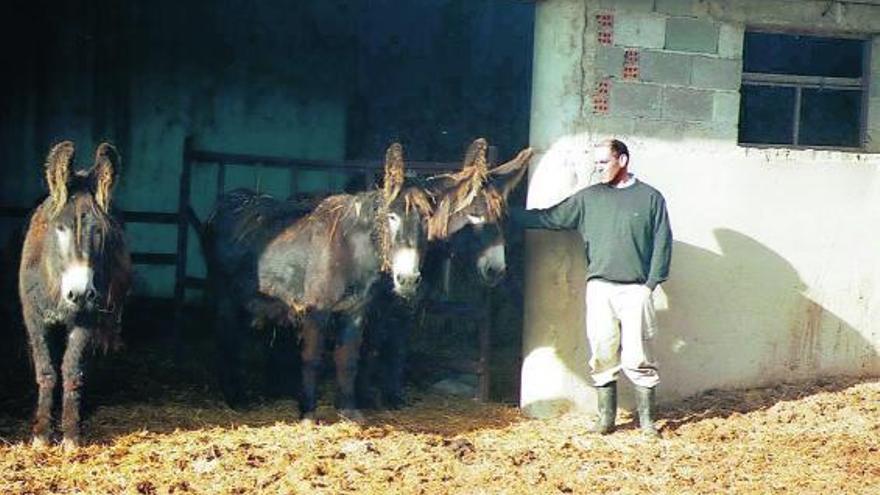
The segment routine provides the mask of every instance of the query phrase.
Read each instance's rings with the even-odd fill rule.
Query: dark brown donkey
[[[439,259],[452,255],[473,262],[481,283],[487,286],[494,286],[502,279],[506,271],[505,242],[503,223],[509,194],[521,182],[532,154],[532,148],[523,149],[509,162],[490,169],[487,160],[488,142],[481,138],[473,141],[466,151],[462,169],[454,173],[437,175],[427,178],[424,187],[432,199],[434,207],[429,222],[429,246],[425,256],[424,281],[419,296],[405,301],[393,295],[387,282],[373,299],[367,325],[363,367],[359,375],[358,392],[361,402],[369,405],[373,403],[372,382],[377,381],[381,386],[383,404],[391,409],[403,405],[403,379],[407,340],[416,322],[415,316],[428,291],[437,290],[442,283]]]
[[[118,344],[123,304],[129,289],[131,276],[130,259],[121,226],[110,214],[110,198],[120,162],[118,153],[112,145],[103,142],[97,149],[95,163],[90,170],[74,170],[74,144],[66,141],[53,146],[44,168],[50,194],[33,212],[23,246],[19,275],[19,290],[39,391],[33,431],[35,446],[47,444],[50,436],[53,395],[59,377],[50,352],[49,342],[52,332],[66,332],[66,344],[61,362],[63,408],[62,415],[63,445],[68,448],[78,446],[81,392],[84,382],[83,355],[89,346],[101,347],[106,350]]]
[[[533,152],[531,148],[522,149],[512,160],[490,169],[487,163],[488,142],[481,138],[472,142],[466,152],[462,170],[456,173],[433,176],[427,179],[426,190],[435,202],[434,210],[429,220],[429,241],[449,241],[453,250],[472,255],[482,282],[488,285],[495,285],[503,276],[506,269],[503,222],[509,194],[516,188],[526,171]]]
[[[430,211],[430,204],[423,190],[405,185],[402,147],[396,143],[387,150],[384,186],[381,190],[331,196],[321,201],[313,211],[303,216],[295,202],[285,202],[249,191],[237,190],[222,196],[206,224],[203,240],[216,309],[217,330],[224,357],[220,367],[220,381],[227,401],[234,405],[243,399],[238,358],[242,331],[253,325],[300,327],[302,384],[300,406],[304,419],[312,416],[316,406],[316,384],[320,369],[324,340],[323,328],[336,328],[337,406],[345,417],[358,417],[354,391],[365,307],[381,274],[389,273],[394,292],[406,298],[414,294],[421,278],[420,269],[425,243],[423,221]]]

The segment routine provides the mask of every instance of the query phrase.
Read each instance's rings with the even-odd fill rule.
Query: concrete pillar
[[[594,22],[595,12],[589,8],[589,3],[566,0],[549,0],[538,3],[536,9],[533,88],[530,143],[540,152],[531,162],[527,204],[531,208],[552,206],[590,182],[590,173],[586,154],[588,133],[583,124],[585,114],[592,112],[591,94],[596,83],[592,67],[583,64],[595,58],[596,42],[587,38],[587,22]],[[525,298],[521,406],[526,414],[536,417],[550,417],[571,408],[588,408],[592,399],[584,379],[587,358],[583,316],[583,298],[585,267],[582,243],[574,233],[566,232],[531,231],[526,234],[526,294]]]

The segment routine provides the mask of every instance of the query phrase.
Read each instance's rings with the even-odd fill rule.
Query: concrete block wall
[[[637,130],[653,129],[667,137],[682,139],[693,137],[736,140],[739,111],[739,94],[742,66],[742,46],[744,29],[742,24],[719,22],[713,19],[699,16],[694,2],[689,0],[623,1],[602,0],[599,4],[598,14],[613,15],[613,40],[611,44],[599,44],[596,52],[595,79],[611,79],[611,87],[608,110],[597,115],[594,127],[600,132],[613,132],[613,128],[619,129],[615,119],[633,119],[632,126]],[[634,52],[637,59],[629,73],[624,72],[626,50]]]
[[[817,7],[817,2],[806,1],[800,9],[792,9],[785,2],[725,1],[700,2],[693,0],[602,0],[588,3],[587,12],[613,16],[613,35],[611,44],[596,43],[591,79],[612,81],[608,111],[596,112],[589,127],[592,131],[609,134],[619,133],[628,127],[621,125],[621,119],[633,119],[631,129],[665,128],[664,137],[675,135],[682,139],[711,139],[736,145],[739,120],[739,98],[742,75],[743,38],[746,25],[774,26],[780,29],[816,30],[820,32],[864,35],[878,30],[871,20],[876,14],[870,7],[858,4],[846,4],[831,14]],[[871,43],[867,77],[869,82],[865,108],[865,151],[880,152],[880,42],[876,36]],[[637,52],[638,60],[636,75],[624,73],[624,53],[628,50]],[[711,91],[711,98],[701,92],[692,94],[697,100],[682,107],[677,104],[687,98],[680,88],[689,88]],[[652,99],[657,91],[661,92],[659,109]],[[706,110],[706,99],[712,99],[710,112]],[[653,90],[643,86],[656,86]]]

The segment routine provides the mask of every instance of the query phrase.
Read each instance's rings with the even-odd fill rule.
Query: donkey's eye
[[[395,229],[400,225],[400,217],[395,213],[389,213],[388,216],[388,220],[391,227]]]
[[[64,225],[57,225],[55,228],[58,233],[64,233],[68,230],[66,226]]]
[[[467,216],[469,223],[473,224],[474,225],[478,225],[482,224],[486,222],[486,217],[482,215],[467,215]]]

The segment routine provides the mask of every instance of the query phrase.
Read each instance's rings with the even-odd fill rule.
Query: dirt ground
[[[0,494],[89,493],[191,494],[298,493],[615,493],[704,494],[727,493],[799,493],[880,494],[880,379],[840,379],[730,392],[712,392],[660,409],[661,440],[643,440],[625,412],[618,417],[623,429],[605,438],[587,433],[590,416],[570,414],[554,420],[527,420],[515,407],[432,396],[416,397],[414,405],[400,411],[369,414],[364,424],[336,420],[326,406],[318,414],[329,418],[319,425],[297,422],[295,403],[288,401],[270,403],[239,413],[196,394],[181,394],[159,403],[132,402],[97,407],[85,425],[87,445],[71,453],[57,447],[35,450],[27,443],[28,420],[0,418]]]

